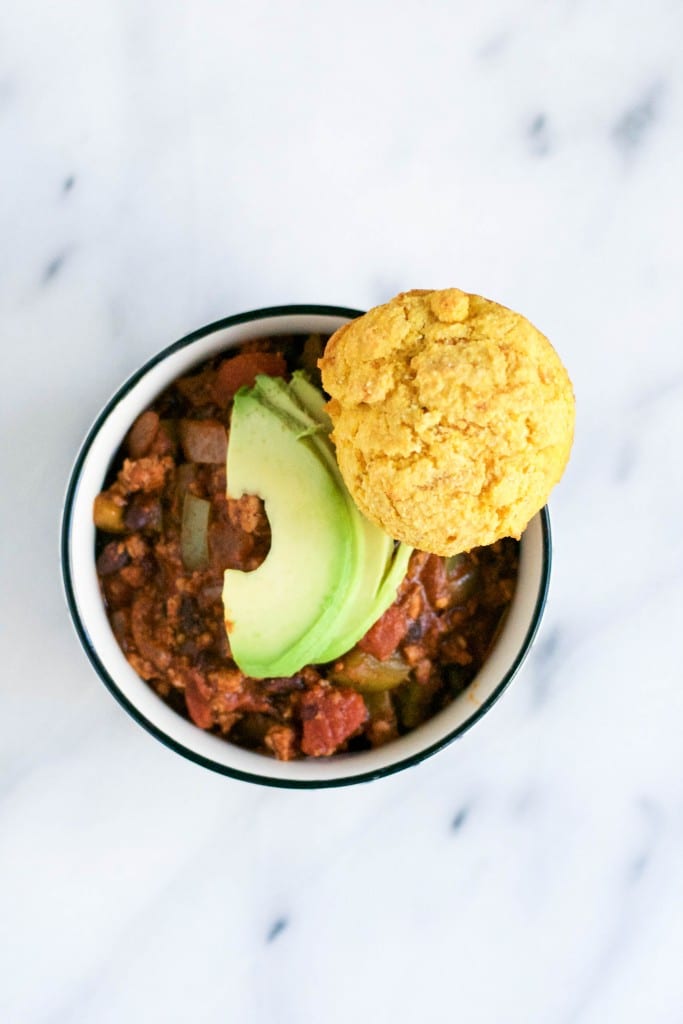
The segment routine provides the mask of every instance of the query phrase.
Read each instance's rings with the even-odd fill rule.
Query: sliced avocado
[[[234,623],[230,636],[232,652],[241,669],[253,676],[290,675],[307,663],[325,663],[350,650],[393,601],[404,576],[412,549],[398,544],[360,513],[343,481],[328,434],[331,428],[323,394],[297,371],[289,384],[281,378],[258,376],[252,389],[236,395],[228,453],[228,484],[231,495],[238,487],[264,497],[273,533],[273,546],[262,566],[253,573],[225,572],[224,602],[227,619]],[[291,582],[302,575],[301,565],[317,567],[319,539],[292,507],[301,483],[307,482],[307,468],[290,465],[283,443],[270,443],[283,433],[290,435],[290,442],[304,448],[318,465],[308,459],[306,463],[316,480],[326,473],[346,512],[345,519],[338,514],[338,528],[344,520],[345,568],[327,605],[316,610],[313,587],[307,589],[308,599],[297,616],[280,605],[283,581]],[[255,423],[264,434],[273,429],[273,439],[262,438],[258,447],[248,436]],[[330,504],[320,504],[313,518],[321,520],[330,515]],[[283,490],[282,478],[288,482],[285,497],[278,503],[267,495]],[[256,416],[252,406],[261,406],[266,418]],[[260,597],[262,588],[269,590],[270,604]],[[281,538],[282,548],[274,546],[276,531]],[[267,632],[271,644],[264,646],[262,634]],[[295,530],[291,542],[285,540],[290,530]],[[289,561],[284,554],[285,548],[291,549]],[[274,553],[278,560],[270,566]]]
[[[379,558],[380,546],[373,536],[366,548],[370,555],[362,569],[357,574],[357,599],[347,601],[334,624],[329,641],[319,658],[320,663],[332,661],[348,651],[359,641],[395,600],[398,589],[406,574],[409,560],[414,548],[399,543],[387,568],[386,564],[383,578],[378,579],[378,561],[372,556],[376,553]],[[394,542],[386,537],[392,554]]]
[[[406,575],[410,558],[415,549],[405,543],[397,542],[391,562],[388,567],[386,574],[380,586],[378,597],[380,602],[384,601],[386,594],[391,594],[391,604],[395,598],[397,590]]]
[[[296,398],[309,414],[324,427],[327,433],[331,433],[333,424],[326,410],[326,401],[323,392],[313,384],[302,371],[298,370],[294,373],[290,382],[290,389]]]
[[[360,514],[349,494],[340,472],[332,444],[323,423],[316,415],[316,411],[304,406],[293,392],[291,385],[280,378],[262,376],[256,377],[255,392],[259,398],[291,424],[290,428],[299,432],[299,436],[307,436],[316,447],[317,454],[325,463],[334,476],[348,503],[350,514]],[[317,414],[324,415],[324,396],[314,388],[320,398]]]
[[[380,584],[386,573],[393,550],[393,541],[358,512],[355,528],[362,533],[362,553],[355,565],[355,571],[346,600],[330,630],[327,641],[318,653],[318,662],[324,663],[332,660],[351,649],[367,630],[363,625],[375,604]],[[370,625],[383,613],[379,612],[371,621]]]
[[[380,528],[364,517],[351,498],[352,515],[360,525],[364,535],[363,547],[365,554],[356,570],[350,593],[332,629],[329,641],[319,657],[321,663],[333,660],[352,648],[395,600],[397,591],[405,576],[413,548],[401,543],[397,544]],[[295,371],[289,386],[309,414],[331,432],[332,423],[325,409],[325,399],[323,393],[311,383],[301,371]]]
[[[223,600],[232,653],[240,669],[256,677],[290,675],[315,658],[346,598],[354,566],[353,534],[346,498],[325,461],[321,459],[310,437],[297,435],[291,424],[251,391],[242,390],[235,398],[232,416],[227,467],[229,493],[236,497],[244,493],[258,494],[264,501],[272,532],[271,550],[260,567],[249,573],[228,569],[225,574]]]
[[[280,377],[271,377],[264,375],[258,375],[253,386],[253,395],[277,412],[287,421],[290,429],[295,430],[299,436],[313,436],[322,432],[322,425],[318,419],[310,413],[298,399],[291,388],[291,384]]]
[[[353,501],[342,478],[331,443],[327,435],[313,432],[309,438],[335,477],[347,503],[353,531],[353,573],[345,600],[321,647],[316,653],[316,662],[325,663],[348,651],[384,611],[385,607],[375,613],[379,588],[389,570],[394,548],[392,539],[363,516]],[[258,377],[256,381],[256,388],[260,397],[280,413],[300,423],[302,427],[327,421],[330,430],[332,425],[324,409],[325,401],[323,393],[309,383],[303,375],[295,373],[289,385],[281,378]],[[369,617],[369,626],[362,628]],[[395,598],[391,597],[386,606]]]

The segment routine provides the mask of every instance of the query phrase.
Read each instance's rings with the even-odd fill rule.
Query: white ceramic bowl
[[[308,305],[267,308],[233,316],[207,326],[174,343],[152,359],[123,384],[96,419],[78,455],[67,490],[62,526],[62,569],[67,600],[75,628],[88,657],[103,682],[132,717],[171,749],[206,767],[237,778],[268,785],[307,788],[342,785],[371,780],[415,764],[457,738],[487,712],[514,677],[528,651],[542,616],[550,576],[551,544],[548,510],[544,508],[530,523],[521,540],[519,575],[515,596],[492,651],[473,683],[444,710],[406,735],[378,749],[328,758],[281,762],[236,746],[195,726],[164,703],[128,664],[112,633],[99,590],[95,564],[95,530],[92,517],[93,500],[100,491],[109,466],[132,422],[169,383],[202,361],[254,337],[315,332],[329,334],[361,312],[337,307]]]

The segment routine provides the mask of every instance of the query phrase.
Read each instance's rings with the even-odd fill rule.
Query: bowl
[[[458,738],[488,712],[516,675],[534,639],[545,605],[551,567],[551,534],[547,507],[538,512],[521,538],[518,581],[515,594],[490,654],[470,686],[446,708],[409,733],[373,750],[324,758],[282,762],[248,750],[202,730],[170,708],[131,668],[113,635],[100,594],[95,563],[95,529],[92,516],[93,500],[101,489],[109,467],[130,425],[167,385],[200,362],[255,337],[312,333],[330,334],[362,311],[324,305],[290,305],[256,310],[232,316],[199,329],[161,351],[124,382],[95,420],[74,463],[66,494],[61,533],[61,554],[64,588],[71,617],[83,649],[101,680],[132,718],[170,749],[209,769],[242,780],[271,786],[306,788],[340,786],[377,779],[418,763]]]

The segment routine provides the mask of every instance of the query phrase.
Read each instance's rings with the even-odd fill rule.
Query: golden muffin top
[[[494,302],[453,288],[435,291],[419,290],[403,293],[339,329],[330,339],[320,363],[323,385],[332,398],[328,406],[340,469],[348,488],[361,511],[393,537],[428,552],[449,556],[509,536],[518,538],[562,475],[572,445],[575,411],[571,381],[550,342],[524,317]]]

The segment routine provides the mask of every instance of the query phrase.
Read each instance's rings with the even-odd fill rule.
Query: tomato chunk
[[[213,397],[216,404],[224,408],[231,402],[238,390],[243,386],[252,387],[256,376],[260,374],[276,377],[284,377],[288,371],[283,354],[279,352],[250,352],[239,354],[225,361],[219,366],[213,388]]]
[[[353,690],[340,687],[331,687],[327,684],[319,683],[304,694],[301,699],[301,714],[303,729],[301,748],[304,754],[315,757],[331,755],[362,726],[368,716],[366,705],[361,695]]]
[[[408,622],[404,609],[393,603],[357,644],[361,649],[381,661],[387,660],[394,652],[406,635],[408,628]]]

